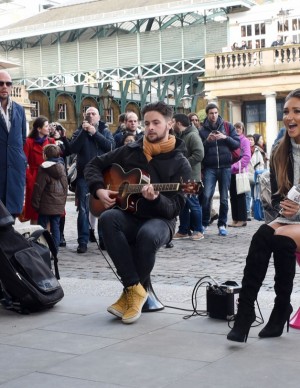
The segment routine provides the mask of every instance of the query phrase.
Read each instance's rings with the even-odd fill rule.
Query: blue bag
[[[259,198],[255,198],[257,199],[254,199],[254,219],[260,221],[264,220],[264,212],[261,200]]]
[[[255,220],[262,221],[265,219],[264,214],[264,210],[263,205],[261,199],[261,191],[260,178],[261,174],[265,172],[267,170],[256,170],[254,175],[255,179],[254,198],[253,215]]]

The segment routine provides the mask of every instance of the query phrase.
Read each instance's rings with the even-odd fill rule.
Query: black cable
[[[122,284],[122,282],[120,278],[111,264],[104,254],[102,248],[101,250],[100,243],[96,240],[97,247],[103,257],[114,274],[118,281]],[[86,197],[85,206],[85,210],[87,214],[89,227],[92,229],[92,226],[89,219],[89,209],[88,205],[89,195],[91,195],[92,194],[87,194]],[[99,219],[98,217],[98,221],[99,223]],[[98,229],[99,231],[99,226]],[[99,238],[100,240],[100,235]]]
[[[208,281],[202,281],[207,278],[212,280],[214,284],[218,285],[218,284],[211,276],[207,275],[198,280],[193,289],[192,294],[191,301],[193,309],[186,309],[173,306],[165,305],[165,307],[183,311],[187,311],[192,313],[192,314],[184,316],[183,319],[189,319],[189,318],[197,315],[200,316],[206,316],[208,315],[206,310],[198,310],[197,307],[197,295],[199,288],[205,284],[210,285],[208,286],[212,285],[212,283]]]
[[[264,322],[264,321],[262,313],[258,302],[256,298],[255,304],[256,303],[260,316],[257,316],[256,314],[255,320],[251,325],[251,327],[257,327],[265,323]],[[231,323],[235,321],[236,315],[233,316],[229,318],[231,319],[228,319],[228,326],[231,330],[233,327],[231,325]]]

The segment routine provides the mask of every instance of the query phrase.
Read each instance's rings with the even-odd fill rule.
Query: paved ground
[[[259,340],[257,335],[261,327],[251,329],[247,344],[237,344],[226,341],[227,321],[201,316],[183,319],[190,312],[166,307],[163,311],[143,314],[139,321],[132,325],[125,325],[106,312],[106,307],[119,295],[121,287],[104,258],[95,244],[89,244],[88,253],[80,255],[76,253],[76,211],[72,200],[67,202],[67,216],[66,231],[67,247],[59,251],[61,283],[65,292],[65,298],[49,311],[25,316],[0,309],[0,386],[5,388],[68,387],[92,388],[99,387],[220,387],[299,387],[298,377],[300,365],[300,330],[291,329],[289,334],[284,333],[279,339]],[[247,251],[251,237],[261,223],[252,220],[246,227],[231,231],[228,237],[218,237],[216,225],[211,227],[204,240],[198,242],[186,241],[176,241],[172,249],[162,248],[157,256],[157,261],[152,277],[152,283],[163,305],[191,310],[192,292],[197,281],[207,275],[219,282],[230,280],[240,281]],[[272,264],[259,296],[264,318],[268,320],[273,298],[273,273]],[[293,296],[293,303],[295,310],[300,306],[299,275],[298,269]],[[200,287],[197,294],[198,309],[206,309],[205,287]]]
[[[230,234],[226,237],[218,237],[216,221],[209,228],[204,240],[194,242],[189,240],[173,240],[174,248],[170,249],[163,248],[158,252],[156,264],[152,274],[152,283],[173,286],[187,286],[192,289],[198,280],[204,276],[210,276],[220,283],[229,280],[241,281],[246,256],[252,236],[263,222],[253,220],[242,228],[228,228]],[[67,247],[60,250],[60,269],[62,277],[71,278],[106,280],[112,281],[116,279],[106,260],[110,263],[109,257],[105,251],[100,252],[96,243],[89,243],[88,252],[80,255],[76,253],[77,243],[76,223],[77,215],[74,203],[71,199],[67,204],[66,228],[65,232]],[[270,267],[262,290],[273,292],[273,279],[274,275],[273,266]],[[294,293],[300,293],[300,274],[296,274]],[[217,200],[214,206],[217,210]]]

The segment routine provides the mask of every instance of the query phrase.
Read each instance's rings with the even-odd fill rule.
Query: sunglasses
[[[12,86],[12,82],[10,81],[0,81],[0,87],[3,87],[5,84],[7,87],[11,87]]]

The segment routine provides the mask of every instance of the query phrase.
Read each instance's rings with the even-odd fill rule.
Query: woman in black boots
[[[275,271],[274,288],[276,296],[273,310],[267,324],[259,333],[259,337],[264,338],[281,336],[286,322],[288,331],[290,316],[293,310],[290,301],[295,273],[296,263],[295,251],[300,250],[300,204],[286,198],[289,190],[300,183],[300,89],[295,89],[286,97],[283,114],[283,121],[286,128],[286,132],[283,138],[273,150],[270,162],[270,174],[272,198],[272,205],[278,212],[278,217],[268,225],[263,224],[253,236],[246,261],[242,283],[242,287],[239,297],[238,311],[235,318],[234,326],[227,336],[228,341],[246,342],[251,325],[256,319],[254,304],[268,268],[270,258],[273,253]]]

